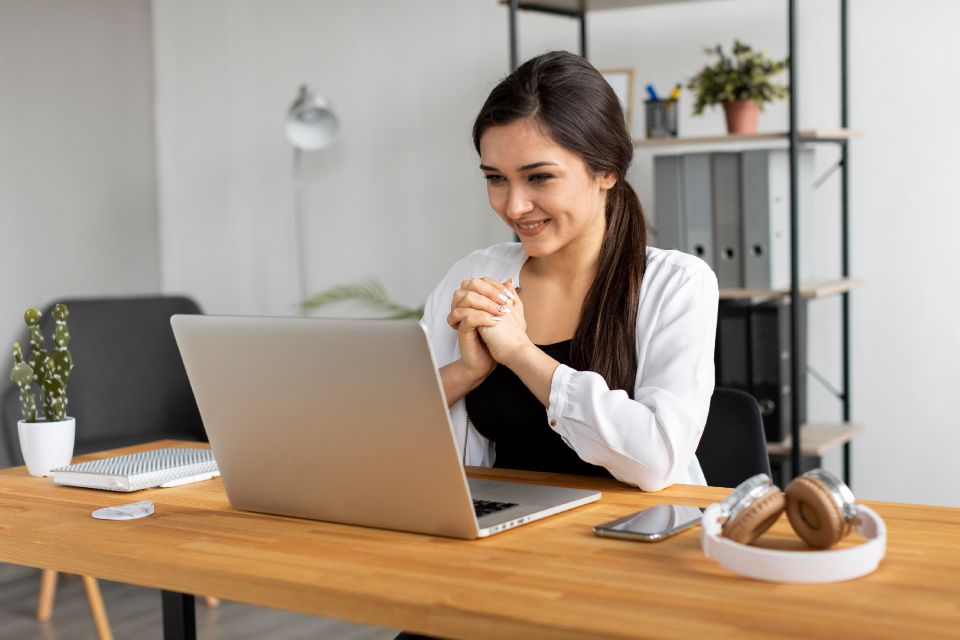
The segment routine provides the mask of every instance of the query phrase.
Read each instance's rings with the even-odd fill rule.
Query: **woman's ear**
[[[599,181],[599,185],[601,189],[605,191],[611,189],[616,183],[618,179],[616,172],[606,172],[600,176]]]

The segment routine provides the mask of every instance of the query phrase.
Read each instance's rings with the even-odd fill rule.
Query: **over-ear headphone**
[[[825,470],[815,469],[793,480],[783,493],[764,473],[754,476],[743,483],[721,503],[729,512],[722,528],[723,536],[736,542],[750,545],[771,526],[785,510],[795,532],[810,546],[819,549],[829,548],[851,532],[858,521],[855,499],[849,488],[841,481]]]
[[[704,513],[702,542],[705,553],[730,570],[759,579],[781,582],[828,582],[852,579],[874,571],[885,554],[886,531],[884,521],[868,507],[856,503],[853,493],[842,481],[823,469],[815,469],[793,480],[782,493],[765,473],[754,476],[743,482],[720,503],[710,505]],[[797,535],[815,549],[828,549],[854,530],[871,539],[867,543],[851,548],[836,551],[794,552],[748,547],[774,523],[784,511]]]

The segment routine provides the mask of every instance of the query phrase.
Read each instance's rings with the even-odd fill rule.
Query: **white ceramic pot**
[[[36,477],[52,475],[50,470],[71,464],[73,453],[75,434],[75,418],[69,417],[62,421],[42,422],[28,422],[21,420],[17,423],[22,454],[29,474]]]

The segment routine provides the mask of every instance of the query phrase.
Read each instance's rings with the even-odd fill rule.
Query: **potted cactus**
[[[18,342],[13,345],[14,364],[10,377],[18,387],[23,418],[17,424],[22,453],[30,476],[49,476],[52,469],[70,464],[73,453],[75,430],[75,419],[66,415],[67,402],[66,389],[73,366],[72,357],[68,350],[70,336],[66,321],[69,312],[65,305],[57,304],[52,312],[55,322],[53,337],[55,350],[47,353],[40,327],[41,312],[33,308],[27,309],[23,317],[28,328],[31,351],[25,361]],[[33,388],[34,382],[39,389],[42,415],[39,414]]]

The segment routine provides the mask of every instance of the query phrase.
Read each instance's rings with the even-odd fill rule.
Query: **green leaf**
[[[336,286],[316,294],[303,301],[299,306],[304,312],[318,309],[336,303],[349,302],[385,313],[385,318],[394,319],[419,319],[423,314],[423,307],[406,307],[390,300],[382,284],[376,279],[370,279],[359,283]]]

